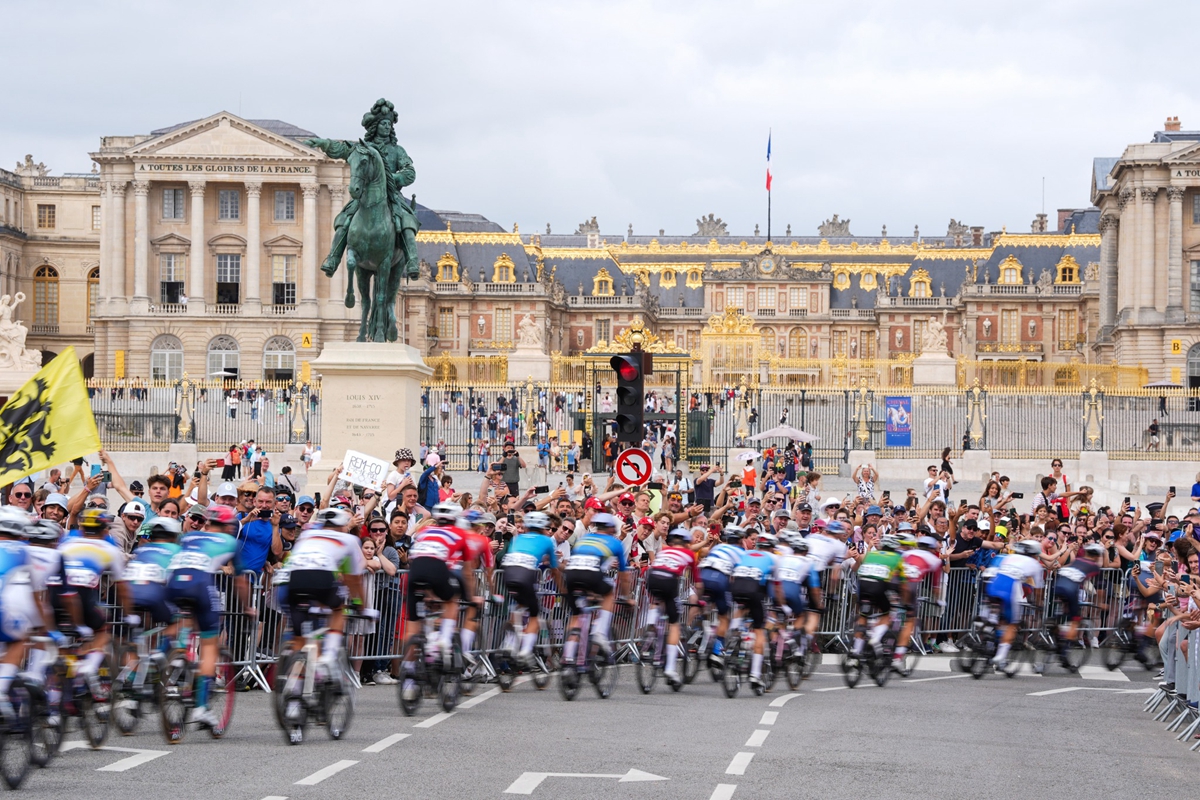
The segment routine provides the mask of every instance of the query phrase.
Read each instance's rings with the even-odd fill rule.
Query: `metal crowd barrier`
[[[232,574],[218,574],[217,584],[222,606],[222,644],[231,651],[240,681],[269,689],[269,673],[281,654],[290,620],[284,615],[268,574],[245,573],[254,615],[241,605]],[[365,606],[381,612],[377,620],[350,620],[346,630],[346,644],[352,662],[365,671],[393,671],[389,662],[400,659],[406,622],[407,571],[402,570],[392,577],[380,572],[367,579],[364,588]],[[945,609],[927,604],[922,610],[921,629],[928,638],[954,638],[970,630],[983,596],[978,569],[958,567],[943,571],[941,578]],[[827,649],[846,645],[856,617],[857,577],[834,567],[821,574],[825,608],[817,632]],[[634,606],[617,605],[609,636],[622,660],[635,660],[637,635],[644,627],[653,602],[644,585],[645,570],[635,570],[630,593]],[[1114,630],[1128,599],[1128,572],[1107,568],[1093,581],[1086,601],[1105,607],[1092,609],[1094,630],[1098,633]],[[539,585],[541,623],[553,648],[560,648],[565,640],[571,609],[546,569]],[[479,619],[475,650],[487,656],[501,649],[508,605],[486,603]],[[114,588],[107,580],[100,587],[116,649],[132,639]],[[476,572],[476,594],[506,596],[503,573],[498,567],[489,585],[483,572]],[[1033,627],[1039,625],[1053,609],[1053,572],[1047,572],[1043,606],[1025,617]],[[680,581],[680,601],[688,604],[694,588],[689,578]],[[931,576],[927,577],[919,593],[923,598],[936,595]],[[467,622],[470,607],[462,603],[458,620],[460,628]]]

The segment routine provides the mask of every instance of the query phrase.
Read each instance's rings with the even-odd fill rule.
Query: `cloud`
[[[774,134],[774,225],[808,235],[833,212],[852,219],[855,233],[907,232],[914,223],[936,234],[950,217],[994,229],[1024,230],[1040,206],[1044,177],[1047,209],[1086,205],[1092,157],[1119,154],[1128,143],[1146,140],[1168,114],[1200,129],[1200,111],[1186,70],[1172,69],[1200,15],[1193,3],[1163,3],[1152,19],[1129,4],[1112,2],[909,3],[669,2],[470,2],[415,5],[390,2],[209,2],[201,15],[193,3],[127,2],[28,4],[15,12],[6,49],[0,155],[10,164],[29,152],[58,171],[85,171],[102,135],[141,133],[225,109],[249,118],[281,118],[328,136],[355,137],[360,114],[380,95],[402,106],[399,135],[417,164],[417,194],[424,204],[484,214],[506,226],[568,230],[594,214],[613,238],[625,231],[691,233],[697,216],[715,211],[739,234],[765,224],[764,160],[767,129]]]

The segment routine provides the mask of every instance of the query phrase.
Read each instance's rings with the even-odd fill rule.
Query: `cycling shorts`
[[[576,609],[580,611],[589,605],[588,594],[594,594],[602,597],[606,597],[614,592],[614,584],[605,574],[596,570],[577,570],[567,569],[564,574],[567,592],[570,596]]]
[[[213,575],[203,570],[184,569],[174,571],[167,586],[166,600],[182,610],[190,610],[194,622],[200,633],[201,638],[212,638],[218,634],[220,627],[221,600],[213,579]]]
[[[997,575],[987,584],[986,591],[987,596],[1000,601],[1002,621],[1007,624],[1019,623],[1022,616],[1022,609],[1023,591],[1020,583],[1005,575]]]
[[[1055,583],[1054,594],[1062,602],[1068,618],[1072,621],[1079,621],[1082,616],[1082,611],[1080,597],[1080,589],[1077,584],[1061,579]]]
[[[765,625],[765,588],[758,580],[751,578],[735,578],[732,582],[731,592],[733,599],[740,603],[749,614],[753,630],[763,629]]]
[[[420,590],[427,590],[444,603],[453,599],[461,593],[461,585],[457,577],[453,575],[445,562],[433,557],[419,557],[411,561],[408,579],[408,618],[412,620],[418,619],[418,603]]]
[[[874,614],[889,614],[892,606],[888,592],[890,586],[882,581],[860,579],[859,594],[859,616],[870,616]]]
[[[31,586],[27,583],[5,585],[0,596],[0,643],[9,643],[23,641],[28,637],[31,631],[42,624]]]
[[[540,605],[537,590],[540,575],[539,571],[519,566],[511,565],[504,567],[504,576],[506,591],[513,595],[516,603],[527,610],[531,619],[539,617]]]
[[[785,581],[781,583],[784,591],[785,604],[793,615],[798,616],[806,611],[808,606],[805,589],[798,583],[789,581]]]
[[[729,576],[715,569],[702,569],[701,576],[705,597],[717,609],[718,613],[723,616],[729,613],[732,601],[729,591]]]
[[[107,619],[100,603],[97,589],[59,585],[49,587],[52,606],[61,624],[74,625],[64,598],[73,595],[78,597],[82,612],[83,625],[98,633],[107,630]]]
[[[166,600],[167,589],[166,585],[151,581],[128,583],[132,605],[142,616],[150,621],[155,625],[169,625],[173,622],[176,611]]]
[[[679,577],[671,573],[652,570],[647,575],[646,584],[648,591],[653,599],[662,601],[665,607],[668,624],[677,624],[681,617],[681,604],[678,596],[679,588]]]
[[[292,623],[293,635],[302,637],[304,623],[309,617],[307,606],[321,606],[335,611],[343,607],[348,596],[348,591],[338,580],[335,574],[328,570],[298,570],[290,573],[285,604],[288,608]]]

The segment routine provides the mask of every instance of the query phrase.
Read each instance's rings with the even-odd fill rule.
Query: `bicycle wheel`
[[[3,720],[3,734],[0,743],[0,771],[7,786],[11,789],[18,789],[27,775],[35,753],[33,734],[33,722],[36,701],[33,694],[19,675],[14,677],[9,688],[8,698],[13,710],[13,716]]]
[[[289,726],[286,717],[286,704],[289,697],[288,685],[295,687],[301,684],[306,659],[303,651],[287,652],[276,666],[273,684],[273,691],[272,704],[274,708],[276,721],[281,730],[286,732]]]
[[[34,723],[36,763],[42,767],[46,766],[58,752],[62,741],[65,724],[62,705],[63,692],[65,684],[65,671],[60,661],[47,669],[43,694],[43,719]],[[57,698],[51,703],[51,697]]]
[[[81,704],[82,720],[85,735],[93,749],[99,749],[107,739],[113,694],[113,682],[115,671],[111,654],[105,653],[94,679],[89,681],[89,690],[85,693]]]
[[[636,665],[636,677],[639,688],[643,694],[648,694],[652,691],[657,675],[656,655],[658,632],[655,626],[647,626],[638,645],[638,657]]]
[[[340,740],[349,728],[354,714],[354,695],[352,689],[347,690],[344,679],[340,678],[324,681],[321,694],[322,713],[328,734],[332,740]]]
[[[405,642],[401,652],[403,653],[401,680],[398,684],[400,704],[403,712],[406,716],[414,715],[421,701],[427,679],[425,659],[425,642],[423,634],[415,634]],[[403,666],[411,662],[411,675]]]
[[[452,668],[441,672],[438,683],[438,696],[441,707],[445,713],[452,712],[457,704],[461,688],[461,676],[458,670]]]
[[[578,692],[580,680],[577,662],[580,633],[580,628],[572,628],[568,633],[564,641],[564,653],[567,644],[573,644],[575,649],[576,657],[569,660],[563,657],[558,682],[560,694],[564,700],[570,701],[574,699]]]
[[[235,702],[235,677],[238,669],[233,665],[233,657],[231,651],[222,647],[219,656],[216,671],[209,688],[208,707],[216,717],[218,723],[209,729],[212,737],[218,739],[224,735],[231,723]]]
[[[551,665],[554,655],[550,647],[546,645],[535,648],[534,655],[534,665],[532,671],[532,679],[535,686],[538,690],[543,690],[548,686],[552,674],[555,670]]]
[[[981,646],[972,650],[972,658],[969,664],[968,670],[972,677],[977,680],[982,678],[989,670],[991,666],[991,661],[986,647]]]
[[[823,660],[823,655],[819,641],[815,635],[810,637],[808,649],[804,657],[803,666],[803,677],[806,679],[812,676]]]
[[[1044,630],[1032,632],[1027,638],[1025,644],[1029,651],[1028,656],[1032,670],[1039,675],[1044,674],[1055,651],[1054,640]]]
[[[729,636],[726,642],[726,646],[724,651],[725,663],[722,676],[722,686],[726,697],[732,699],[737,695],[740,687],[740,673],[742,666],[743,656],[741,646],[740,636]]]
[[[843,655],[841,666],[844,680],[848,688],[852,689],[855,688],[861,679],[863,671],[862,657],[854,655],[851,651]]]
[[[1123,625],[1114,631],[1106,638],[1103,655],[1104,666],[1110,671],[1118,669],[1123,663],[1132,647],[1130,635]]]
[[[682,652],[683,666],[681,673],[685,685],[693,682],[699,672],[701,659],[700,654],[700,644],[703,638],[703,630],[691,630],[685,627],[681,632],[680,647]]]
[[[502,647],[491,657],[498,684],[503,692],[511,691],[517,672],[517,666],[515,662],[515,655],[512,648],[516,640],[514,629],[511,622],[506,622],[501,639]]]
[[[1092,654],[1092,639],[1095,634],[1091,621],[1085,618],[1080,621],[1075,640],[1067,645],[1067,659],[1071,666],[1071,671],[1077,673],[1086,665]]]
[[[136,685],[137,673],[141,664],[137,649],[134,645],[125,645],[120,649],[118,660],[119,667],[117,677],[114,683],[114,694],[112,710],[113,721],[122,735],[129,736],[135,732],[140,719],[140,693]]]
[[[600,699],[608,699],[615,688],[618,676],[618,667],[615,653],[610,651],[606,652],[599,645],[591,643],[591,658],[594,669],[595,679],[592,683]]]

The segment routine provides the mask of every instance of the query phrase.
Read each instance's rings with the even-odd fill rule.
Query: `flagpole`
[[[768,214],[767,237],[767,241],[770,242],[771,240],[771,192],[768,188]]]
[[[769,129],[767,156],[767,180],[768,202],[767,242],[771,242],[771,188],[772,178],[770,170],[771,166],[770,162],[771,158],[771,130]]]

